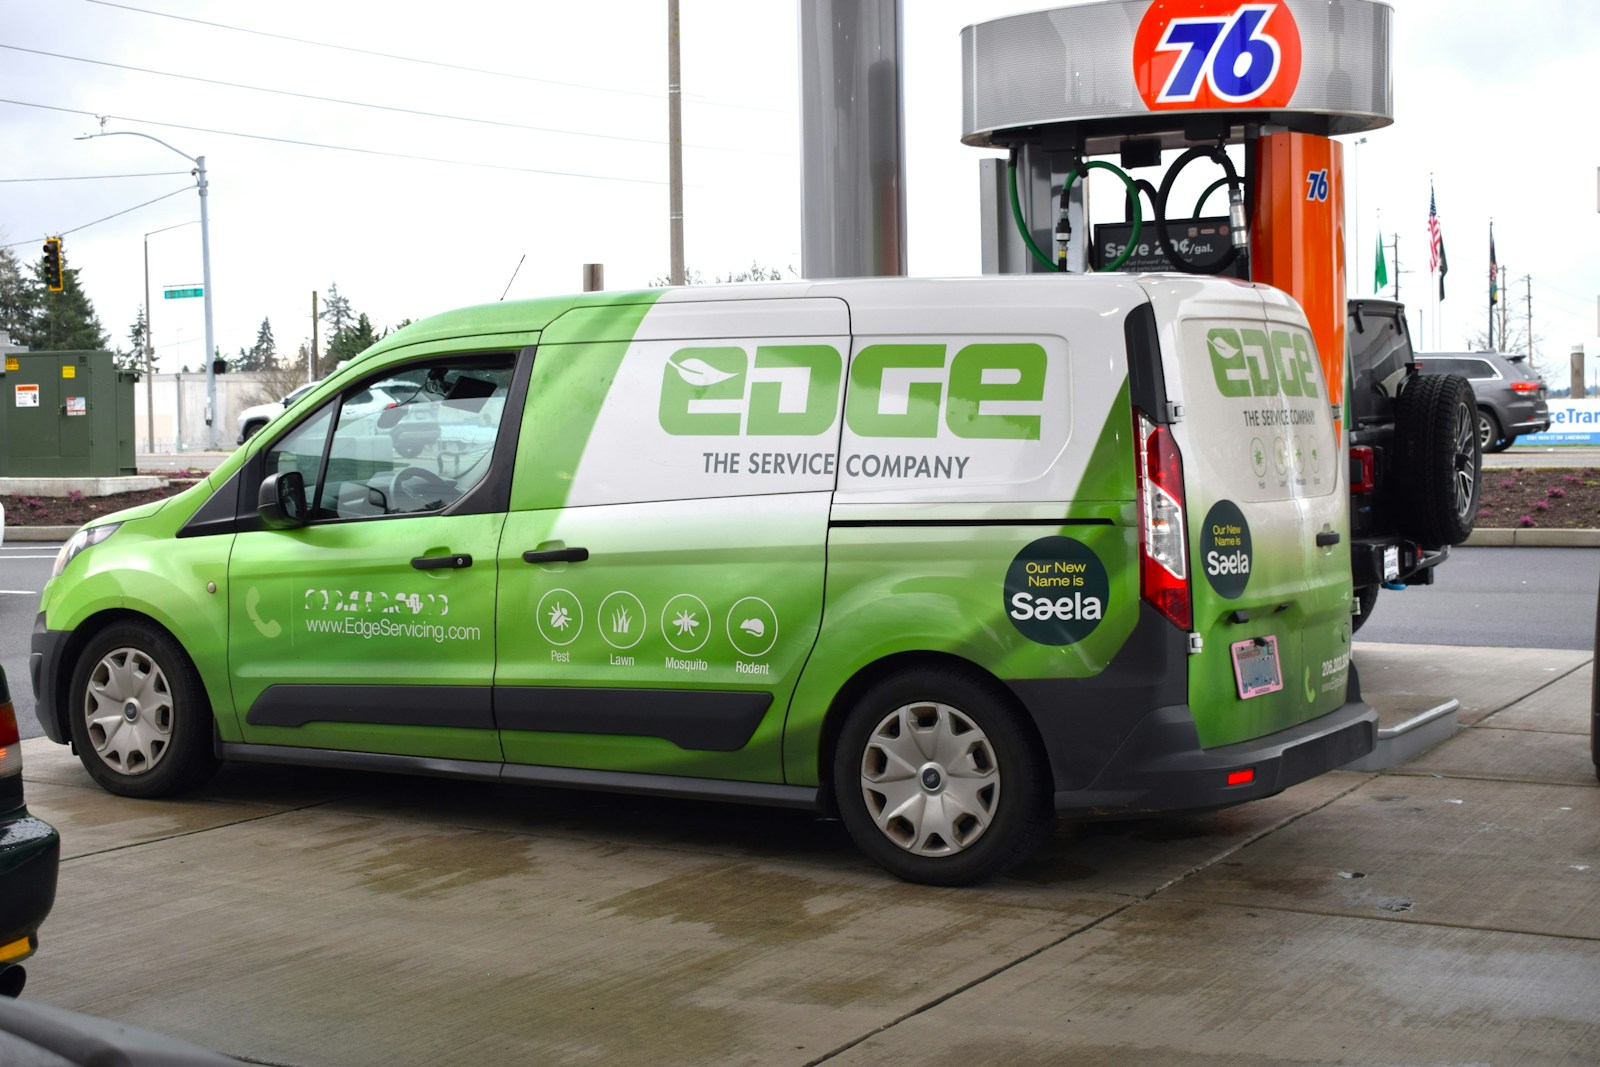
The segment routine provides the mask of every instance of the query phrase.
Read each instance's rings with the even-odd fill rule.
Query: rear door
[[[1336,421],[1311,333],[1297,304],[1276,290],[1171,279],[1149,286],[1159,322],[1164,324],[1163,348],[1169,398],[1183,409],[1171,428],[1182,453],[1194,625],[1203,649],[1190,659],[1190,701],[1204,748],[1268,735],[1338,708],[1345,700],[1349,645],[1350,558],[1347,506]]]

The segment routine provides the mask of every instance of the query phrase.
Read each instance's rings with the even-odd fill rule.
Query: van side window
[[[265,474],[294,469],[305,477],[313,522],[439,512],[451,506],[487,476],[512,377],[512,356],[416,364],[355,384],[276,443],[265,456]]]

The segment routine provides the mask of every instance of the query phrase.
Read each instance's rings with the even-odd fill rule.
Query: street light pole
[[[134,131],[102,131],[98,133],[80,136],[77,140],[92,139],[97,137],[123,135],[142,137],[157,143],[194,163],[200,200],[202,234],[204,322],[205,328],[205,357],[207,392],[206,420],[208,427],[208,450],[219,450],[216,421],[216,389],[214,363],[216,356],[213,325],[213,300],[209,248],[208,183],[204,156],[193,157],[162,140],[151,135]]]

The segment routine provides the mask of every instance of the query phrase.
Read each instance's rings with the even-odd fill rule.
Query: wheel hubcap
[[[1467,519],[1473,507],[1477,472],[1473,442],[1473,412],[1464,405],[1458,410],[1454,431],[1454,464],[1455,470],[1456,512],[1459,519]],[[1479,429],[1480,438],[1487,431]]]
[[[87,724],[89,743],[110,769],[129,776],[148,772],[160,762],[171,740],[173,705],[168,683],[159,665],[147,654],[135,648],[120,648],[107,653],[90,673],[82,710]]]
[[[1001,781],[992,745],[977,724],[952,706],[936,703],[916,703],[900,707],[883,718],[870,735],[861,762],[860,783],[867,810],[882,833],[900,847],[918,856],[946,856],[971,848],[992,822],[1000,795]]]

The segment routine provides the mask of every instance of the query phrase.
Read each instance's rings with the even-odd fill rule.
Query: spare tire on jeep
[[[1466,379],[1453,375],[1418,374],[1407,379],[1396,405],[1397,474],[1401,492],[1396,499],[1400,528],[1427,546],[1457,545],[1472,533],[1479,497],[1481,454],[1475,398]]]

